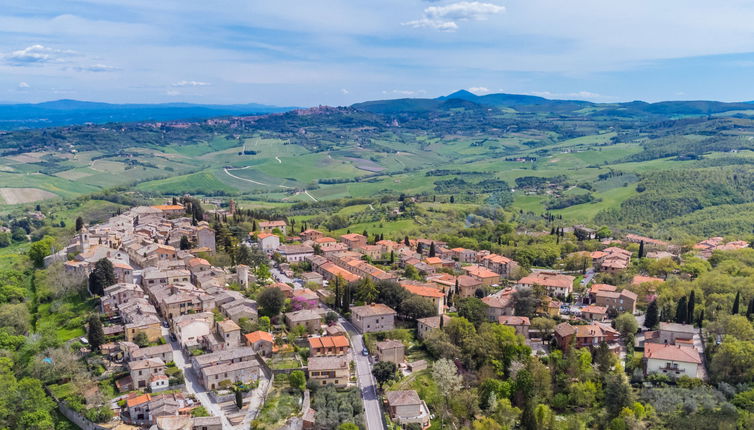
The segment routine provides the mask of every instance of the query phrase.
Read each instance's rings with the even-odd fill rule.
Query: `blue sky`
[[[65,98],[113,102],[261,103],[292,106],[343,105],[365,100],[405,97],[436,97],[463,88],[479,93],[506,92],[607,102],[632,100],[709,99],[729,101],[754,100],[754,24],[754,1],[640,0],[625,2],[598,0],[482,0],[478,1],[428,0],[212,0],[5,0],[0,11],[0,101],[35,102]]]

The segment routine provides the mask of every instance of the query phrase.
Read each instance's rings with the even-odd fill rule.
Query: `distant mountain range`
[[[741,111],[754,111],[754,102],[744,102],[730,103],[714,101],[670,101],[651,103],[640,101],[617,103],[599,103],[577,100],[560,100],[528,95],[497,93],[478,96],[464,89],[448,95],[436,98],[409,98],[367,101],[351,105],[354,109],[377,114],[426,114],[435,111],[448,111],[461,108],[469,110],[486,110],[494,108],[512,112],[535,114],[540,113],[626,118],[654,116],[661,117],[689,115],[693,116],[726,113],[734,114]],[[205,119],[215,117],[277,113],[297,109],[293,107],[282,107],[252,103],[232,105],[212,105],[180,103],[146,104],[116,104],[70,100],[59,100],[33,104],[0,104],[0,130],[11,130],[60,126],[89,123],[160,121]]]
[[[70,100],[59,100],[33,104],[0,104],[0,130],[9,130],[58,126],[89,123],[158,121],[198,119],[232,115],[263,114],[288,111],[293,107],[281,107],[251,103],[235,105],[208,105],[184,103],[146,104],[115,104]]]
[[[730,103],[714,101],[668,101],[653,103],[638,101],[619,103],[596,103],[578,100],[556,100],[528,95],[498,93],[479,96],[465,90],[460,90],[449,95],[431,99],[423,99],[413,98],[371,101],[354,104],[354,108],[375,113],[387,114],[402,113],[423,113],[439,110],[449,110],[463,107],[470,109],[504,108],[523,113],[548,113],[581,114],[591,116],[614,116],[627,117],[652,115],[661,116],[686,115],[708,115],[729,112],[754,110],[753,102],[744,102]]]

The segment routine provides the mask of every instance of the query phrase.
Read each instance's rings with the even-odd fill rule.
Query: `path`
[[[233,178],[263,186],[273,186],[275,185],[268,184],[253,180],[237,176],[230,173],[230,170],[242,170],[252,167],[250,166],[245,166],[247,167],[230,169],[226,168],[223,169],[225,173],[229,176],[233,177]],[[277,187],[288,189],[293,189],[293,187],[282,185],[277,185]]]
[[[362,338],[355,326],[341,317],[339,321],[349,333],[351,342],[351,352],[353,360],[356,364],[357,378],[364,406],[366,426],[367,430],[382,430],[387,428],[384,422],[381,407],[376,389],[376,384],[372,372],[370,357],[362,355],[362,351],[364,347]]]
[[[304,193],[309,197],[315,202],[318,202],[318,200],[309,193],[308,190],[304,190]]]
[[[282,162],[278,156],[275,156],[275,159],[279,162],[277,163],[282,164]]]

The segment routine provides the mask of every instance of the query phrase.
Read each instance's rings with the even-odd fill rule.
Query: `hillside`
[[[533,96],[498,94],[476,96],[466,91],[437,99],[404,99],[367,102],[340,108],[324,107],[263,115],[160,123],[140,122],[69,126],[8,132],[0,135],[0,176],[3,204],[7,207],[53,197],[72,197],[118,186],[132,187],[155,196],[189,193],[207,196],[228,196],[255,205],[286,205],[358,198],[377,199],[405,194],[431,196],[435,201],[469,205],[513,208],[537,216],[547,213],[570,220],[675,236],[706,233],[709,215],[718,207],[728,207],[732,217],[753,202],[750,177],[754,156],[754,123],[747,110],[735,110],[752,105],[711,102],[681,102],[605,104],[545,99]],[[750,231],[741,222],[730,222],[729,232]],[[59,102],[49,108],[65,110],[69,102]],[[695,219],[683,230],[678,219]]]

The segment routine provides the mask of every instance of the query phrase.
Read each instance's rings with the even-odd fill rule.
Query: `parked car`
[[[362,355],[365,356],[369,356],[369,352],[367,348],[365,346],[362,351]]]

